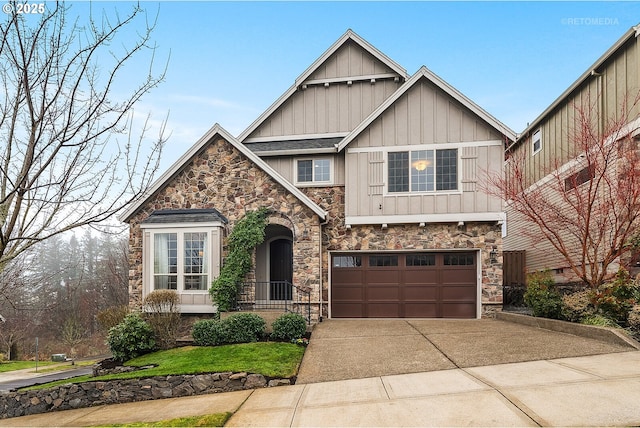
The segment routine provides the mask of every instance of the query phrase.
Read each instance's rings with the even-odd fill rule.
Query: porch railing
[[[280,310],[286,312],[297,313],[303,316],[309,324],[311,321],[311,305],[310,290],[297,286],[288,281],[271,281],[267,282],[245,282],[241,284],[238,295],[237,300],[236,310],[241,311],[268,310]]]

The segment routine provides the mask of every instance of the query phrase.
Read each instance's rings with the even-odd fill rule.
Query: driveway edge
[[[580,324],[564,321],[506,312],[497,312],[494,317],[499,320],[560,332],[566,333],[597,340],[613,344],[626,346],[640,351],[640,344],[625,333],[625,332],[618,329]]]

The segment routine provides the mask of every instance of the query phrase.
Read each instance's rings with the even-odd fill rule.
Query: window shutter
[[[382,195],[384,188],[384,161],[383,152],[379,151],[368,152],[369,171],[368,172],[368,195]]]
[[[462,174],[461,180],[462,184],[462,192],[475,192],[477,180],[476,174],[477,168],[477,147],[462,147],[460,157],[461,163],[460,173]]]

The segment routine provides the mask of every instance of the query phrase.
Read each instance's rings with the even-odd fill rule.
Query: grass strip
[[[109,427],[222,427],[232,415],[232,413],[227,412],[225,413],[221,413],[172,419],[155,422],[140,422],[125,424],[117,424],[109,425]]]
[[[155,366],[144,370],[93,377],[89,375],[76,377],[56,382],[52,382],[23,389],[24,390],[47,388],[68,383],[78,383],[90,381],[103,381],[121,379],[131,379],[155,376],[182,375],[221,372],[239,372],[258,373],[268,377],[281,378],[289,378],[296,374],[304,353],[304,347],[288,343],[274,342],[259,342],[211,347],[204,347],[188,346],[150,353],[129,361],[124,365],[138,367]]]
[[[0,373],[18,370],[29,369],[35,369],[36,365],[35,361],[2,361],[0,364]],[[46,361],[38,361],[38,370],[41,367],[53,365],[58,365],[62,364],[58,362]]]

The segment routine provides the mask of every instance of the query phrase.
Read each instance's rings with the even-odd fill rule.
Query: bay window
[[[222,261],[222,245],[225,227],[229,221],[219,212],[213,208],[201,209],[172,209],[156,210],[140,223],[142,234],[142,300],[155,290],[174,290],[179,296],[181,313],[212,313],[217,310],[208,292],[212,282],[219,274]]]
[[[178,232],[158,231],[153,231],[153,269],[151,289],[165,289],[185,291],[207,291],[210,285],[209,234],[205,231],[182,231]]]

